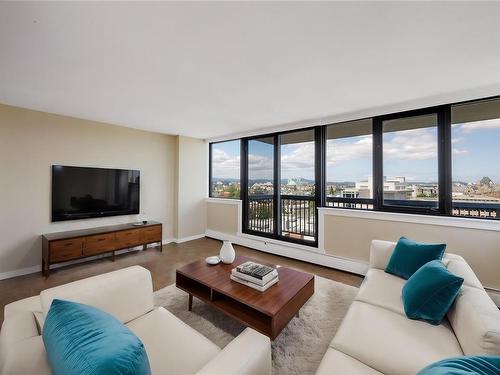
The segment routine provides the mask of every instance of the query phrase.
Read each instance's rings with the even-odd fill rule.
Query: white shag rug
[[[350,286],[317,276],[315,276],[315,293],[301,309],[299,317],[294,317],[272,344],[273,374],[279,375],[300,374],[315,374],[321,360],[354,298],[359,288]],[[190,326],[205,336],[221,348],[225,346],[246,327],[194,297],[192,312],[188,311],[188,295],[173,284],[154,293],[155,305],[164,307]]]

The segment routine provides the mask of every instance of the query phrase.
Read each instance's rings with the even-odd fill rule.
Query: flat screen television
[[[52,165],[52,222],[89,218],[134,214],[139,214],[140,182],[140,171],[136,170],[98,168]]]

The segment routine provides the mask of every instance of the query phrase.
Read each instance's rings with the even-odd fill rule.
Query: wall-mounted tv
[[[99,217],[135,214],[139,214],[140,188],[140,171],[136,170],[98,168],[52,165],[52,222],[60,221]]]

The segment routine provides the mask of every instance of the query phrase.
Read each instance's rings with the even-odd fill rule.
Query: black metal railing
[[[261,195],[257,196],[249,196],[248,223],[248,229],[255,231],[267,233],[273,233],[274,229],[273,199],[273,195]]]
[[[500,203],[488,202],[475,202],[453,201],[452,206],[452,215],[457,216],[481,218],[500,218]],[[372,199],[354,198],[326,197],[326,203],[327,207],[342,208],[369,210],[373,210],[373,203]],[[437,208],[437,201],[429,200],[401,200],[385,199],[384,203],[388,205],[424,208]]]
[[[281,195],[280,201],[281,219],[281,235],[283,236],[304,239],[314,240],[316,235],[316,211],[315,198],[312,196],[290,195]],[[249,204],[248,229],[254,231],[272,234],[274,229],[273,200],[273,195],[260,195],[258,196],[248,196]]]
[[[314,239],[316,235],[316,211],[315,196],[285,195],[281,195],[281,225],[282,235],[286,236],[295,237],[303,239],[307,238]]]
[[[452,203],[453,215],[456,216],[476,217],[483,218],[500,218],[500,204],[496,203],[477,202],[473,202],[453,201]]]
[[[355,209],[368,210],[373,210],[373,199],[357,198],[353,198],[331,197],[326,197],[326,207],[343,208]]]

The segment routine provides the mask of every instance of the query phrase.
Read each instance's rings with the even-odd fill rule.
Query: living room
[[[421,374],[500,374],[500,171],[495,160],[500,142],[500,49],[499,3],[494,2],[0,2],[0,208],[0,323],[0,374]]]

